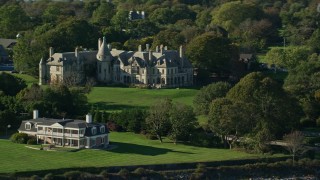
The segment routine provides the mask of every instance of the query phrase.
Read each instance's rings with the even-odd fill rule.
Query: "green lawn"
[[[92,91],[88,96],[89,103],[93,104],[95,107],[99,107],[99,109],[104,109],[109,111],[120,110],[127,108],[132,108],[137,107],[144,108],[148,107],[156,102],[161,99],[168,98],[172,99],[174,102],[178,102],[186,104],[191,105],[194,97],[198,90],[194,89],[149,89],[127,88],[105,87],[94,87]]]
[[[26,84],[29,86],[30,86],[34,83],[38,83],[38,79],[35,78],[29,75],[25,74],[22,74],[15,73],[11,74],[13,75],[24,80],[25,80]]]
[[[0,139],[0,173],[7,173],[25,171],[42,170],[77,167],[97,167],[135,165],[157,164],[170,163],[197,162],[214,161],[247,158],[254,158],[260,156],[231,150],[223,149],[203,148],[179,144],[175,145],[167,140],[162,144],[156,140],[147,140],[144,136],[131,133],[121,133],[113,132],[109,134],[112,145],[119,146],[112,150],[92,150],[86,149],[75,152],[40,151],[27,148],[22,144],[15,144],[7,140]]]

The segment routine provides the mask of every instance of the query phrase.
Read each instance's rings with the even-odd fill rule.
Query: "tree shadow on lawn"
[[[177,151],[165,148],[161,148],[149,146],[133,144],[118,142],[112,142],[112,145],[114,145],[118,147],[110,151],[112,152],[124,154],[137,154],[151,156],[155,156],[168,153],[171,152],[175,153],[190,154],[194,154],[194,153],[179,151]]]
[[[131,105],[115,104],[113,103],[115,102],[98,102],[94,103],[90,103],[90,107],[91,105],[94,109],[105,110],[112,110],[112,111],[116,110],[133,109],[137,108],[137,106]],[[148,107],[145,106],[139,106],[138,108],[144,109]]]

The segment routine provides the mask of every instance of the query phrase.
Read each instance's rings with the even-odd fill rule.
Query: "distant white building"
[[[157,46],[155,51],[150,50],[148,43],[144,50],[140,44],[138,51],[128,51],[112,49],[111,46],[106,44],[106,39],[104,38],[98,40],[98,51],[81,51],[77,47],[74,52],[54,53],[51,47],[49,51],[49,58],[46,60],[41,59],[39,66],[39,83],[40,85],[44,84],[71,81],[82,81],[88,76],[94,77],[98,82],[105,83],[112,83],[135,84],[150,85],[160,87],[172,87],[189,86],[193,84],[193,67],[184,54],[184,47],[180,47],[179,51],[169,50],[163,46]]]
[[[33,119],[23,121],[18,129],[19,133],[25,133],[31,136],[36,137],[38,144],[52,144],[56,146],[59,146],[75,148],[83,148],[106,147],[109,145],[109,140],[108,136],[109,132],[105,124],[95,123],[92,122],[92,117],[90,114],[86,115],[86,121],[82,120],[64,119],[40,118],[38,116],[38,111],[34,109],[34,114]]]

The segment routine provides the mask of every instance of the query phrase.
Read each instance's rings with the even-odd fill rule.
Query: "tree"
[[[0,7],[0,37],[9,38],[15,38],[17,34],[21,31],[26,30],[30,25],[30,20],[29,18],[24,11],[19,5],[15,4],[6,4]]]
[[[319,70],[320,72],[320,64],[317,57],[315,60],[309,59],[311,60],[301,62],[298,66],[290,71],[284,83],[284,88],[295,97],[299,100],[300,105],[301,105],[304,112],[305,117],[308,121],[315,122],[320,115],[319,106],[320,108],[320,102],[317,98],[317,92],[320,88],[320,82],[319,84],[320,75]]]
[[[110,22],[112,18],[113,17],[115,12],[113,4],[108,2],[106,3],[101,3],[99,7],[93,11],[92,17],[91,19],[92,23],[96,24],[100,26],[106,26],[110,25]]]
[[[182,104],[180,104],[176,103],[178,104],[173,104],[173,105],[170,112],[170,122],[171,126],[170,133],[169,133],[171,138],[174,142],[174,144],[176,144],[178,140],[185,140],[189,138],[189,136],[197,124],[197,120],[193,111],[192,107]]]
[[[295,157],[299,154],[304,153],[306,149],[305,150],[304,143],[304,138],[305,140],[303,133],[299,131],[294,131],[289,134],[284,135],[283,138],[284,142],[286,143],[285,145],[286,149],[290,152],[292,156],[293,164],[294,166]]]
[[[152,44],[152,48],[155,49],[156,45],[157,46],[163,45],[168,47],[168,49],[177,49],[182,45],[183,45],[185,41],[184,42],[184,37],[176,31],[175,30],[167,29],[169,30],[164,30],[159,32],[155,37],[154,35],[154,39]]]
[[[158,8],[152,12],[149,16],[150,21],[154,22],[158,24],[166,24],[173,23],[172,16],[171,17],[172,11],[168,8]]]
[[[294,68],[300,64],[301,62],[306,61],[308,56],[311,54],[311,50],[307,47],[302,46],[298,47],[288,46],[290,47],[282,48],[272,48],[267,52],[266,56],[266,60],[267,60],[269,64],[274,64],[279,67],[283,67],[288,69],[290,70]]]
[[[219,98],[225,97],[225,96],[231,87],[231,86],[229,83],[225,82],[216,82],[218,83],[213,83],[204,87],[201,88],[196,95],[193,101],[194,106],[195,108],[195,112],[198,114],[202,114],[207,115],[209,112],[209,108],[211,103],[214,99]]]
[[[232,144],[241,137],[248,133],[252,132],[256,120],[252,113],[248,113],[249,109],[251,110],[253,108],[252,104],[248,104],[241,102],[233,102],[226,98],[218,98],[213,100],[210,106],[210,110],[208,118],[208,123],[210,128],[215,134],[219,135],[225,144],[228,144],[230,149],[232,148]]]
[[[225,98],[219,98],[213,101],[210,107],[209,116],[209,125],[213,131],[222,137],[230,145],[240,137],[246,137],[255,143],[249,147],[256,151],[265,151],[265,143],[275,138],[280,138],[286,132],[297,125],[301,115],[301,111],[296,100],[292,98],[283,90],[281,85],[268,77],[266,77],[261,73],[250,73],[239,81],[236,85],[229,90]]]
[[[150,107],[149,112],[146,118],[146,123],[149,127],[151,131],[151,132],[155,133],[157,137],[160,141],[162,144],[162,136],[167,133],[169,129],[169,125],[170,111],[172,107],[172,103],[170,99],[164,99],[166,100],[161,100],[155,104]]]
[[[212,23],[215,24],[219,25],[223,27],[227,30],[231,32],[237,28],[239,24],[247,19],[257,20],[258,19],[262,16],[262,12],[260,8],[254,4],[248,3],[243,3],[240,1],[231,1],[233,2],[228,2],[223,4],[218,8],[212,12]]]
[[[187,56],[192,63],[194,68],[198,68],[210,72],[214,72],[218,74],[229,69],[231,60],[234,54],[234,48],[229,39],[219,34],[214,33],[205,33],[192,39],[187,46],[186,53]]]
[[[14,96],[23,89],[27,87],[27,86],[24,80],[16,77],[7,73],[0,73],[0,91],[7,95]]]

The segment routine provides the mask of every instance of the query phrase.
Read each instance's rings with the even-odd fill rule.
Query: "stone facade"
[[[48,61],[41,59],[39,66],[39,85],[56,82],[80,82],[85,80],[85,78],[90,76],[95,78],[99,83],[120,83],[127,84],[146,85],[160,87],[172,87],[191,86],[193,83],[193,68],[191,64],[184,55],[184,48],[181,46],[179,51],[169,50],[163,46],[157,47],[155,51],[151,51],[148,44],[143,51],[141,46],[139,46],[138,51],[128,51],[112,49],[111,46],[106,44],[105,38],[98,40],[98,51],[81,51],[77,47],[74,52],[54,53],[52,48],[50,48]]]

